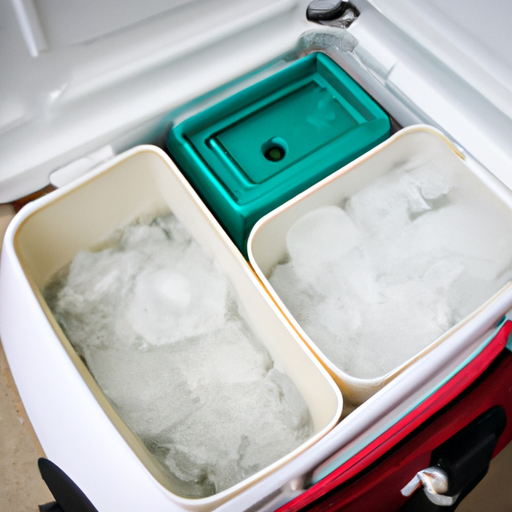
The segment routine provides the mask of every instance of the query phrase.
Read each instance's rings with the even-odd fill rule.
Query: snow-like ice
[[[346,373],[355,377],[372,378],[383,376],[419,352],[480,306],[508,282],[512,276],[512,211],[491,194],[475,176],[457,166],[438,166],[435,161],[410,162],[394,168],[338,205],[322,206],[300,217],[287,233],[287,256],[274,269],[269,279],[273,287],[306,333],[332,362]]]
[[[178,486],[183,497],[204,497],[224,490],[262,469],[296,448],[312,435],[312,419],[304,400],[290,379],[276,368],[270,354],[252,331],[226,277],[172,214],[156,218],[152,223],[137,222],[116,234],[103,250],[80,252],[67,269],[63,269],[46,288],[45,296],[58,322],[115,409],[131,429],[140,437]]]

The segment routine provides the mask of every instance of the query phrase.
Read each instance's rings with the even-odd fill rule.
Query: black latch
[[[507,421],[504,409],[500,406],[496,406],[482,414],[444,443],[433,450],[430,467],[418,473],[402,491],[403,495],[408,495],[412,492],[416,479],[430,485],[430,489],[425,488],[425,492],[415,492],[413,496],[401,510],[401,512],[419,512],[454,511],[466,495],[477,485],[487,472],[498,440],[505,428]],[[431,475],[439,479],[439,481],[431,481]],[[439,475],[435,474],[439,469]],[[442,491],[436,490],[442,487]]]
[[[503,432],[507,422],[505,412],[501,406],[497,406],[484,413],[432,452],[432,462],[443,469],[448,475],[448,489],[446,494],[450,496],[462,493],[469,486],[474,487],[483,477],[486,473],[499,437]]]

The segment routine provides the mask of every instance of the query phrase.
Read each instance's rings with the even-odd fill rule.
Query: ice
[[[206,255],[172,214],[147,222],[136,223],[115,234],[98,251],[83,251],[76,256],[69,268],[58,273],[45,292],[45,296],[60,325],[117,412],[160,462],[182,496],[203,497],[222,491],[264,468],[295,449],[313,435],[312,419],[304,400],[288,377],[278,370],[270,354],[253,333],[226,277]]]
[[[287,234],[287,244],[289,255],[293,259],[295,271],[306,281],[315,282],[322,277],[322,272],[318,273],[314,270],[319,269],[345,254],[358,243],[359,233],[349,216],[342,210],[335,206],[324,206],[315,210],[309,215],[304,217],[295,223]],[[315,260],[316,266],[312,267],[310,262]]]
[[[325,206],[311,211],[296,221],[287,234],[287,258],[272,271],[270,282],[292,314],[327,358],[349,375],[362,378],[376,378],[384,375],[415,355],[479,307],[512,278],[512,212],[496,198],[469,172],[458,166],[439,167],[432,159],[402,163],[336,206]]]

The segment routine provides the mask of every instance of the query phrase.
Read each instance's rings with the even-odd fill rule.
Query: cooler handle
[[[468,425],[438,447],[433,450],[431,460],[434,464],[430,467],[419,472],[412,479],[401,491],[402,495],[409,496],[422,486],[428,499],[434,504],[440,507],[450,507],[454,505],[452,511],[486,474],[499,438],[504,431],[507,421],[504,409],[500,406],[495,406],[479,416]],[[407,504],[403,511],[409,510]]]

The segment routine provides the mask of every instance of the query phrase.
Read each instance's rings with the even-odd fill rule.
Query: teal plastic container
[[[390,120],[383,110],[337,65],[325,54],[317,53],[305,57],[272,76],[224,100],[174,127],[168,136],[168,150],[175,161],[244,255],[247,255],[246,244],[250,230],[259,218],[386,139],[390,134]]]

